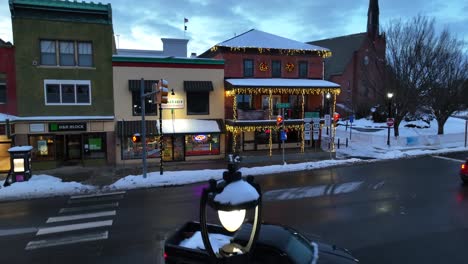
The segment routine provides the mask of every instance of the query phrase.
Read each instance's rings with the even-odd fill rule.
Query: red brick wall
[[[281,74],[281,78],[298,78],[299,75],[298,70],[298,65],[300,61],[308,61],[308,78],[317,79],[322,78],[322,58],[313,55],[303,56],[276,55],[251,53],[239,51],[237,52],[227,52],[223,54],[219,53],[213,58],[218,59],[225,59],[225,78],[243,78],[243,63],[244,59],[252,59],[254,62],[254,78],[271,78],[271,67],[272,61],[281,61],[281,66],[282,70]],[[266,63],[269,68],[267,71],[260,71],[259,66],[262,62]],[[287,63],[291,63],[295,66],[293,71],[289,72],[285,68]]]
[[[7,96],[7,102],[4,104],[0,104],[0,112],[15,115],[17,114],[16,89],[16,83],[15,64],[14,51],[14,47],[0,47],[0,74],[6,74]]]

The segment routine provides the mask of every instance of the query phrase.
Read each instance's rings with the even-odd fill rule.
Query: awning
[[[163,119],[162,123],[163,133],[166,134],[192,134],[215,133],[224,133],[224,122],[220,119],[205,120],[199,119]]]
[[[142,133],[141,125],[141,121],[118,121],[117,124],[116,130],[117,134],[119,137],[126,136],[130,136],[136,133]],[[158,130],[159,126],[157,121],[153,120],[145,120],[146,131],[146,135],[153,136],[159,135]]]
[[[141,80],[129,80],[129,90],[133,92],[134,91],[140,91],[141,87]],[[158,82],[158,80],[144,80],[145,93],[147,92],[151,92],[153,88],[152,89],[153,84],[157,84]]]
[[[184,81],[184,91],[189,92],[209,92],[214,90],[213,87],[212,81]]]
[[[241,79],[227,79],[225,80],[228,87],[234,88],[238,87],[247,88],[306,88],[323,88],[325,89],[340,88],[340,85],[335,83],[324,80],[310,79],[298,79],[276,78],[243,78]]]

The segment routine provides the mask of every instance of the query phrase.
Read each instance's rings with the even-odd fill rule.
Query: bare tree
[[[399,137],[399,125],[403,119],[409,112],[413,112],[419,104],[421,98],[426,92],[424,88],[426,83],[428,83],[428,76],[429,66],[432,60],[430,47],[436,43],[436,37],[434,27],[434,20],[422,16],[418,16],[408,21],[402,22],[401,20],[392,22],[386,30],[387,41],[386,56],[385,79],[391,86],[387,86],[388,92],[393,92],[392,106],[394,121],[394,135]]]
[[[424,102],[432,109],[438,123],[438,134],[444,134],[444,126],[446,121],[453,113],[461,108],[466,102],[466,93],[468,78],[468,60],[466,55],[463,50],[465,43],[454,38],[446,28],[438,37],[435,45],[426,48],[431,52],[431,63],[427,65],[428,69],[428,75],[427,84]]]

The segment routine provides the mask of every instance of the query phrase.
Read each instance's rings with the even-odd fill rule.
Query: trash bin
[[[8,151],[10,154],[10,170],[4,185],[7,186],[12,183],[17,182],[28,181],[31,177],[32,174],[31,169],[31,154],[32,146],[14,146],[16,147],[9,148]]]

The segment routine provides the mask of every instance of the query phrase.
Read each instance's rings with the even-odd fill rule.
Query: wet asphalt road
[[[271,175],[257,176],[256,180],[261,184],[264,195],[263,218],[265,222],[280,223],[294,227],[313,239],[332,243],[348,248],[363,263],[467,263],[464,250],[468,244],[468,187],[462,186],[458,177],[459,160],[464,160],[468,153],[460,153],[442,157],[425,157],[379,162],[317,170]],[[186,221],[198,219],[199,199],[204,183],[185,186],[139,190],[120,193],[106,197],[73,199],[64,197],[26,201],[0,203],[0,263],[158,263],[161,255],[160,243],[163,237]],[[74,219],[61,222],[46,223],[49,219],[78,214],[67,210],[80,207],[90,209],[82,212],[99,215],[91,219]],[[28,249],[28,245],[50,245],[51,241],[71,241],[84,235],[95,240],[73,244]],[[57,226],[77,227],[92,222],[98,222],[95,227],[76,230],[55,230]],[[216,221],[216,216],[210,215],[211,222]],[[35,234],[40,230],[46,234]],[[103,213],[113,215],[98,216]]]

